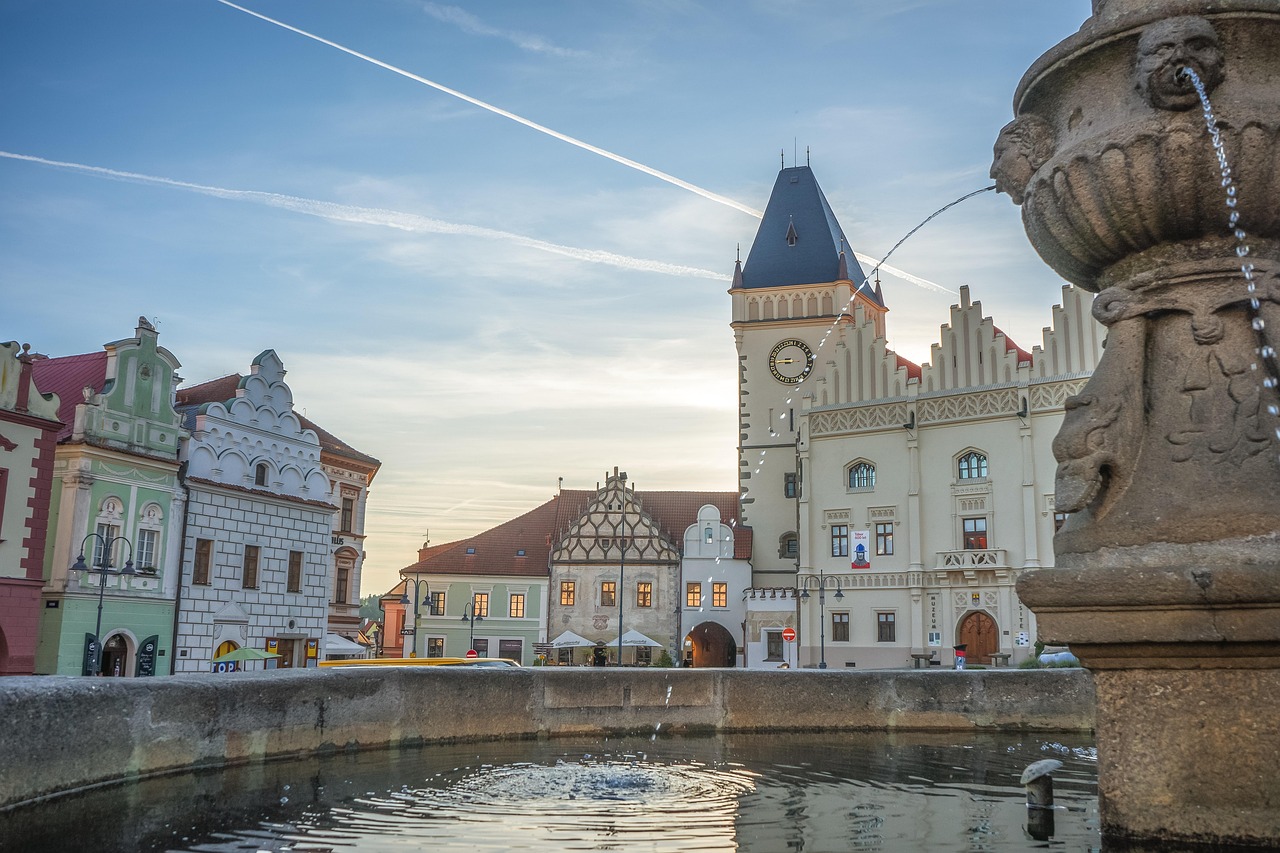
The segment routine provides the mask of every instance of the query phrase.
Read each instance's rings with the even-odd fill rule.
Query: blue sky
[[[429,533],[433,544],[476,533],[548,499],[557,487],[590,488],[617,464],[643,489],[736,489],[736,370],[726,290],[739,244],[744,258],[759,223],[740,209],[534,129],[421,82],[214,0],[6,0],[0,7],[0,333],[52,356],[86,352],[131,334],[139,314],[152,318],[191,384],[246,369],[257,352],[273,347],[284,361],[299,409],[384,465],[371,494],[364,593],[386,590]],[[439,2],[416,0],[242,0],[249,9],[745,206],[762,210],[779,167],[808,160],[856,251],[878,258],[935,208],[987,184],[992,142],[1011,114],[1012,93],[1028,64],[1086,20],[1089,0],[864,0]],[[1063,282],[1034,256],[1010,200],[988,192],[939,217],[900,248],[889,264],[953,292],[966,284],[1001,328],[1026,348],[1036,345]],[[891,347],[923,362],[956,296],[884,274]]]

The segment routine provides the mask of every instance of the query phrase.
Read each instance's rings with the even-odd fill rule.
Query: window
[[[355,505],[355,499],[348,497],[342,497],[342,504],[340,525],[340,530],[344,532],[350,532],[353,530]]]
[[[982,479],[987,477],[988,473],[987,456],[971,451],[960,457],[958,461],[958,478],[962,480],[971,479]]]
[[[301,591],[301,583],[303,564],[303,554],[299,551],[290,551],[289,554],[287,588],[287,592],[297,593]]]
[[[834,557],[847,557],[849,554],[849,530],[848,525],[837,525],[833,524],[831,527],[831,555]]]
[[[652,662],[652,647],[646,646],[636,648],[636,663],[640,666],[649,666]]]
[[[616,582],[610,581],[601,582],[600,606],[605,607],[612,607],[616,605]]]
[[[891,555],[894,553],[893,546],[893,523],[877,523],[875,526],[876,544],[876,555],[881,556]]]
[[[116,540],[120,533],[120,526],[104,523],[98,523],[96,527],[97,537],[94,541],[94,553],[92,565],[96,567],[104,566],[113,567],[118,566],[119,546]]]
[[[446,592],[429,592],[429,615],[434,616],[445,616]]]
[[[268,467],[266,463],[258,463],[255,468],[255,476],[254,480],[256,486],[266,486],[268,479]]]
[[[1054,527],[1055,533],[1061,529],[1067,519],[1068,513],[1060,512],[1054,512]]]
[[[3,525],[5,498],[8,491],[8,479],[9,469],[4,468],[0,468],[0,529],[3,529]]]
[[[853,464],[848,470],[848,488],[854,490],[869,490],[875,488],[876,472],[875,466],[866,461]]]
[[[571,581],[562,581],[560,587],[560,604],[563,606],[573,606],[575,603],[575,582]]]
[[[965,550],[983,550],[987,548],[987,519],[983,517],[963,519],[963,546]]]
[[[797,475],[794,473],[784,473],[784,497],[789,499],[797,497]]]
[[[780,661],[784,659],[784,644],[781,631],[765,631],[766,645],[766,661]]]
[[[208,539],[196,539],[194,555],[194,565],[192,583],[199,585],[208,585],[210,581],[210,572],[213,541]]]
[[[877,642],[896,642],[896,628],[895,613],[891,612],[877,612]]]
[[[512,618],[524,618],[525,614],[525,594],[511,594],[509,601],[509,616]]]
[[[428,658],[437,658],[444,657],[445,643],[444,638],[440,637],[428,637],[426,644],[426,654]]]
[[[488,649],[489,643],[487,638],[474,638],[472,648],[477,652],[477,656],[482,657],[489,657]]]
[[[137,546],[135,552],[135,564],[137,568],[155,568],[158,537],[158,531],[147,529],[138,529]]]
[[[695,582],[686,584],[686,606],[690,608],[701,608],[702,592],[701,584]]]
[[[704,544],[713,544],[715,540],[713,528],[710,526],[704,527]]]
[[[723,608],[727,607],[727,583],[721,582],[712,583],[712,606],[716,608]]]
[[[242,587],[248,589],[256,589],[258,586],[259,546],[251,545],[246,545],[244,550],[243,563]]]
[[[794,558],[798,556],[798,539],[795,534],[788,534],[783,537],[781,544],[780,556],[786,558]]]
[[[637,591],[636,606],[642,608],[648,608],[652,606],[652,582],[639,582],[637,585]]]
[[[473,593],[473,616],[482,618],[489,616],[489,593]]]
[[[831,615],[831,632],[833,641],[842,642],[848,642],[850,638],[850,624],[849,613],[845,612],[833,612]]]
[[[334,602],[338,604],[347,604],[349,597],[350,568],[340,563],[336,568],[336,576],[335,595]]]
[[[499,641],[499,657],[520,663],[522,659],[523,645],[522,640],[516,639],[503,639]]]

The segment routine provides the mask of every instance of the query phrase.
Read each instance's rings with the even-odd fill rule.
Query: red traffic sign
[[[782,637],[784,641],[789,642],[795,641],[796,633],[794,629],[789,626],[782,631]]]
[[[469,649],[466,653],[465,657],[470,658],[477,658],[479,653],[474,649]]]

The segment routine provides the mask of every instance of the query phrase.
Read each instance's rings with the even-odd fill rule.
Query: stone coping
[[[0,810],[76,789],[151,776],[349,749],[374,749],[430,743],[596,734],[872,730],[940,731],[1091,730],[1095,721],[1093,680],[1085,670],[870,671],[662,669],[388,667],[189,675],[127,679],[50,676],[12,677],[0,681],[0,751],[6,771],[0,775]]]

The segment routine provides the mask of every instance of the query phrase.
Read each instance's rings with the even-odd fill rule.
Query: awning
[[[662,647],[662,644],[633,629],[626,632],[622,635],[621,642],[622,646],[639,646]]]
[[[571,631],[566,631],[550,642],[551,648],[557,648],[594,647],[596,642],[585,638]]]
[[[360,654],[367,654],[368,648],[336,634],[329,633],[325,635],[324,644],[327,656],[346,656]]]

